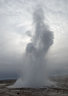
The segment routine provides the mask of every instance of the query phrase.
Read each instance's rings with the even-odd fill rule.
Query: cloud
[[[43,6],[44,14],[46,18],[45,17],[44,22],[48,24],[50,26],[50,30],[54,32],[54,42],[50,49],[49,53],[48,54],[48,60],[52,61],[51,62],[51,64],[49,61],[49,66],[56,67],[58,70],[58,67],[63,65],[63,66],[67,65],[68,61],[67,59],[68,55],[67,53],[68,49],[67,41],[68,31],[68,24],[67,20],[68,18],[68,14],[67,10],[68,8],[67,3],[68,5],[68,0],[52,0],[52,3],[51,0],[28,0],[11,0],[13,1],[5,0],[0,0],[0,69],[3,69],[4,72],[4,63],[6,66],[7,62],[9,64],[11,64],[11,66],[16,66],[18,61],[19,61],[20,64],[22,62],[23,54],[28,43],[32,41],[31,38],[34,34],[34,30],[35,31],[33,27],[34,25],[31,23],[33,22],[32,19],[33,10],[36,9],[36,6],[41,3],[41,6]],[[42,47],[44,45],[41,45],[41,49]],[[10,69],[10,67],[8,68],[7,66],[7,69]],[[36,40],[37,40],[36,36],[35,39]],[[20,63],[20,59],[21,57],[21,61]],[[42,39],[43,41],[45,40],[43,39]],[[47,31],[49,31],[48,29]],[[31,46],[30,44],[29,46]]]

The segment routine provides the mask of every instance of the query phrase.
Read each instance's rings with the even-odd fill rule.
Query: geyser
[[[44,13],[42,8],[41,7],[37,7],[39,8],[36,8],[33,14],[33,22],[35,26],[34,25],[35,29],[35,32],[33,38],[32,36],[32,40],[31,42],[27,44],[26,51],[24,55],[24,59],[23,61],[24,63],[22,71],[23,75],[19,78],[21,79],[18,79],[14,85],[14,87],[30,87],[35,88],[47,86],[49,85],[49,82],[47,77],[46,66],[46,56],[49,49],[53,43],[53,35],[52,31],[50,31],[48,27],[44,22],[45,17],[44,19]]]

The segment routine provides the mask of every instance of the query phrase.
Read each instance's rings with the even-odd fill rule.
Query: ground
[[[55,88],[54,86],[43,88],[14,88],[10,89],[6,87],[9,85],[11,85],[17,80],[1,80],[0,83],[0,96],[68,96],[68,76],[54,76],[50,78],[53,82],[58,82],[56,83],[57,85]]]

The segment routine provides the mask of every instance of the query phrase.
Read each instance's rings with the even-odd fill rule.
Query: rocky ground
[[[16,88],[14,89],[15,88],[10,89],[6,87],[9,85],[11,85],[16,81],[14,80],[4,80],[0,81],[0,96],[68,96],[68,76],[57,77],[56,75],[56,77],[52,77],[51,80],[57,82],[57,87],[53,87],[52,85],[52,87],[42,88],[35,88],[37,89],[33,88]]]

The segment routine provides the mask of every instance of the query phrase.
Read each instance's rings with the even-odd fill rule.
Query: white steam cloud
[[[48,81],[47,79],[46,64],[46,56],[49,49],[53,43],[53,33],[52,33],[44,22],[44,13],[42,8],[41,7],[37,7],[33,14],[33,22],[35,26],[35,33],[33,37],[32,36],[32,40],[31,42],[27,44],[26,51],[24,55],[24,61],[23,59],[24,64],[22,73],[24,74],[20,77],[22,79],[17,80],[17,82],[13,85],[16,87],[31,87],[35,88],[38,87],[42,87],[46,86]]]

